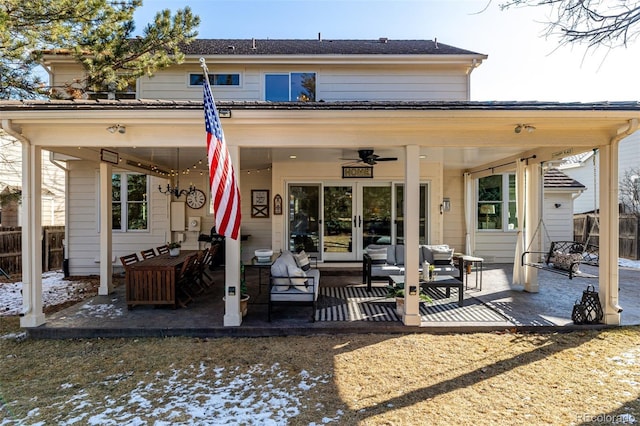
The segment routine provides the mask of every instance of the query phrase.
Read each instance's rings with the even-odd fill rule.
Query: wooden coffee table
[[[419,281],[421,288],[425,289],[428,288],[446,288],[446,297],[450,297],[450,292],[451,288],[458,288],[458,305],[462,308],[464,298],[463,287],[464,283],[452,276],[438,274],[433,281],[427,281],[421,280]],[[394,287],[399,284],[404,285],[405,277],[404,275],[389,275],[389,285]]]

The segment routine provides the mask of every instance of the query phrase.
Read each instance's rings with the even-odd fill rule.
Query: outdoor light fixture
[[[107,131],[111,133],[115,133],[116,131],[121,134],[125,134],[126,132],[126,127],[123,125],[119,124],[115,124],[106,128]]]
[[[515,133],[518,134],[522,132],[524,130],[531,134],[533,132],[537,129],[533,126],[528,124],[517,124],[514,130]]]
[[[170,184],[167,184],[165,189],[162,188],[162,185],[159,185],[158,188],[159,192],[168,195],[173,195],[177,198],[183,195],[188,195],[196,191],[196,187],[190,184],[188,189],[180,189],[179,182],[180,167],[179,164],[179,148],[177,148],[177,168],[175,174],[177,177],[176,184],[173,188]]]
[[[442,204],[440,206],[440,214],[443,214],[443,212],[447,212],[451,210],[450,198],[443,198]]]

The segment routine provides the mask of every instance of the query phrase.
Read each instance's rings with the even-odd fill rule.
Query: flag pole
[[[201,57],[199,60],[201,68],[202,66],[204,76],[208,79],[208,69],[206,63],[206,61],[204,57]]]

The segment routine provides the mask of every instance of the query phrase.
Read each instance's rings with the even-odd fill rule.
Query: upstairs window
[[[285,102],[289,101],[300,102],[312,102],[316,100],[316,73],[311,72],[309,73],[291,73],[269,74],[265,74],[265,100],[275,102]]]
[[[502,175],[494,175],[478,179],[478,197],[477,220],[477,229],[482,230],[494,230],[507,231],[517,229],[516,203],[515,196],[516,189],[515,174],[506,174]]]
[[[218,74],[209,74],[209,82],[211,86],[240,86],[240,74],[234,73],[220,73]],[[189,75],[189,86],[202,86],[204,79],[204,75],[200,73],[194,73]]]
[[[114,173],[112,176],[112,230],[127,232],[128,231],[146,231],[148,228],[148,203],[147,199],[148,189],[148,181],[147,176],[142,174]]]

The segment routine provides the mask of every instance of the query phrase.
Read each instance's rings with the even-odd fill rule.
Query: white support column
[[[225,314],[223,320],[223,326],[240,326],[242,322],[242,316],[240,310],[240,301],[241,291],[240,286],[242,277],[240,272],[241,256],[241,238],[239,237],[237,241],[230,238],[225,238]],[[236,173],[236,180],[239,187],[241,183],[237,172],[240,161],[239,147],[235,146],[228,146],[229,154]]]
[[[619,233],[618,190],[618,141],[611,145],[599,147],[599,208],[600,212],[599,219],[599,291],[600,301],[604,311],[604,323],[608,325],[619,325],[621,321],[618,293],[619,280],[618,267],[619,245],[618,247]]]
[[[42,188],[41,181],[42,177],[41,168],[41,148],[22,140],[22,278],[23,286],[22,290],[23,302],[20,323],[21,327],[36,327],[45,323],[45,317],[43,312],[42,285],[42,251],[41,198]]]
[[[541,164],[535,163],[526,166],[526,195],[525,238],[525,250],[532,251],[541,251],[541,235],[543,232],[541,222],[540,208],[543,195],[541,182],[542,172]],[[538,269],[531,267],[526,267],[524,273],[524,290],[528,292],[535,293],[539,292]]]
[[[420,172],[419,147],[415,145],[409,145],[405,147],[406,154],[404,192],[404,244],[405,252],[404,256],[405,262],[405,307],[403,319],[404,324],[410,326],[420,326],[421,318],[419,311],[419,294],[420,290],[419,279],[419,239],[420,203]]]
[[[100,214],[100,262],[100,286],[98,290],[99,295],[108,295],[113,291],[112,274],[112,178],[112,168],[111,164],[104,162],[100,162],[100,200],[99,204]]]

